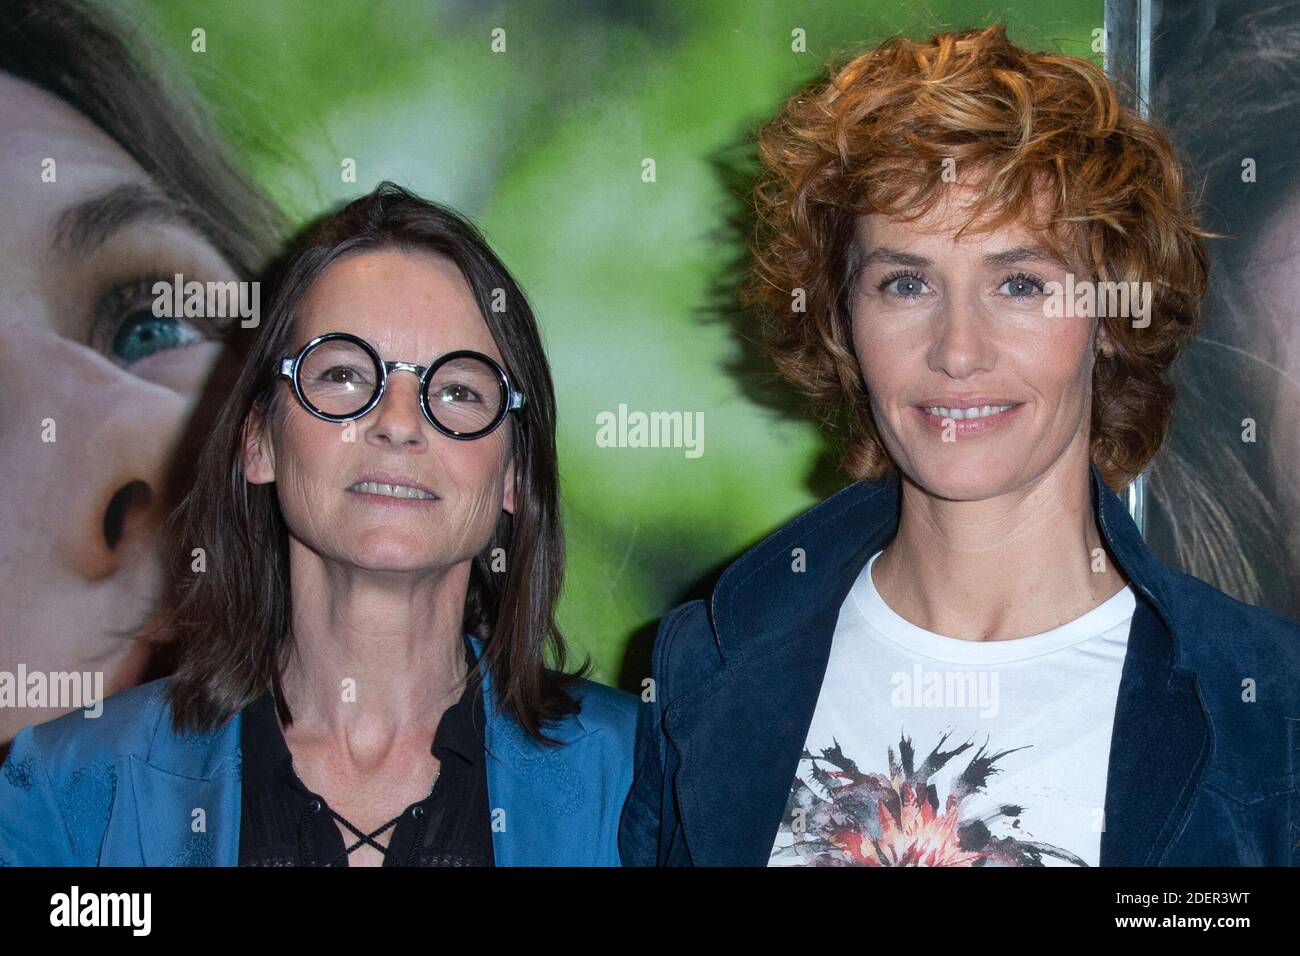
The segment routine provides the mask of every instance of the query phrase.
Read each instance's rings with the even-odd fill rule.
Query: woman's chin
[[[925,461],[907,474],[910,480],[932,497],[953,501],[983,500],[1005,493],[1013,483],[1012,462],[1001,460],[988,460],[990,456],[970,454],[955,451],[942,459]]]
[[[412,574],[435,571],[457,563],[451,556],[430,552],[426,542],[421,547],[402,548],[398,547],[380,547],[363,550],[348,556],[346,563],[352,565],[355,570],[377,574]]]

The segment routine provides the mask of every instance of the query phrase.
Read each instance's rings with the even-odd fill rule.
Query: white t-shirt
[[[1098,866],[1111,730],[1135,598],[1129,585],[1082,616],[1050,631],[1018,639],[989,642],[960,640],[922,629],[899,616],[881,599],[870,574],[879,552],[867,564],[841,607],[822,688],[769,865]]]

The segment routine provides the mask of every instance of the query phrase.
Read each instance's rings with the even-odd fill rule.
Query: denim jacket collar
[[[800,622],[787,615],[813,616],[824,610],[821,599],[832,602],[836,611],[869,558],[894,537],[899,521],[900,487],[897,477],[852,483],[768,537],[729,566],[716,583],[710,603],[723,663],[764,653]],[[1169,599],[1169,569],[1151,553],[1122,501],[1109,489],[1096,465],[1090,463],[1091,493],[1100,530],[1112,555],[1137,591],[1145,597],[1177,646],[1177,633],[1193,623],[1178,619],[1177,604]],[[805,561],[806,574],[785,574],[797,557]],[[1179,655],[1178,666],[1188,666]]]

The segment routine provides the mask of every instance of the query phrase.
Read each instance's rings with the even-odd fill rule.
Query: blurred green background
[[[559,620],[573,648],[592,655],[596,679],[634,689],[647,672],[655,622],[676,603],[706,594],[710,579],[743,550],[844,483],[829,447],[753,346],[754,327],[732,304],[743,248],[737,226],[752,165],[751,131],[827,63],[899,33],[922,38],[938,30],[1006,23],[1011,39],[1025,46],[1092,57],[1093,31],[1103,26],[1103,0],[920,3],[829,0],[711,0],[707,2],[559,2],[555,0],[358,3],[332,0],[129,0],[118,5],[189,76],[253,174],[300,223],[389,179],[456,208],[477,222],[530,298],[542,327],[558,392],[561,468],[569,562]],[[596,416],[623,403],[635,410],[704,412],[703,455],[687,459],[683,448],[599,448]],[[206,53],[190,51],[193,29],[206,30]],[[357,162],[357,182],[341,181],[345,156]],[[656,182],[641,181],[645,158],[655,160]],[[491,51],[495,29],[505,30],[506,52]],[[806,52],[791,51],[796,28],[806,35]]]

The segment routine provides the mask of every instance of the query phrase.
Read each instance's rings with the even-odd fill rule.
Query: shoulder
[[[75,710],[29,729],[31,744],[38,749],[49,772],[54,776],[61,770],[70,771],[81,765],[133,755],[145,756],[160,722],[171,715],[166,696],[168,678],[163,678],[110,695],[96,706]]]
[[[654,645],[652,669],[660,698],[667,701],[701,684],[722,668],[722,662],[707,603],[701,598],[684,603],[675,608],[661,620]]]
[[[785,564],[790,561],[794,550],[814,551],[831,560],[845,556],[858,542],[858,538],[844,533],[845,527],[861,529],[873,527],[896,516],[899,499],[898,482],[890,477],[853,481],[823,500],[815,503],[772,531],[742,553],[723,570],[715,590],[719,592],[741,587],[756,576],[760,578],[775,563]]]
[[[1180,665],[1194,674],[1198,696],[1210,720],[1214,742],[1208,778],[1239,799],[1256,799],[1296,787],[1294,755],[1300,744],[1300,624],[1270,611],[1239,601],[1200,579],[1171,568],[1171,586],[1166,590],[1177,623]]]
[[[155,728],[165,712],[164,682],[153,682],[111,696],[91,707],[79,709],[44,723],[24,728],[16,736],[0,777],[0,862],[15,865],[93,865],[123,776],[132,756],[148,755]]]
[[[635,728],[637,704],[637,698],[630,693],[589,680],[580,680],[568,692],[581,703],[580,717],[584,727],[589,733],[598,730],[609,730],[621,733],[631,733]]]
[[[171,679],[164,677],[108,696],[98,706],[74,711],[52,720],[26,729],[28,747],[38,755],[52,782],[65,778],[82,776],[85,767],[107,769],[136,757],[173,773],[205,777],[237,755],[231,751],[238,748],[237,721],[230,721],[206,733],[193,732],[177,733],[172,726],[172,710],[169,698]]]
[[[1173,610],[1179,621],[1183,660],[1197,671],[1227,670],[1245,676],[1267,672],[1287,677],[1291,695],[1300,690],[1300,623],[1273,612],[1236,599],[1201,579],[1166,566],[1169,576],[1168,592],[1173,600]]]

